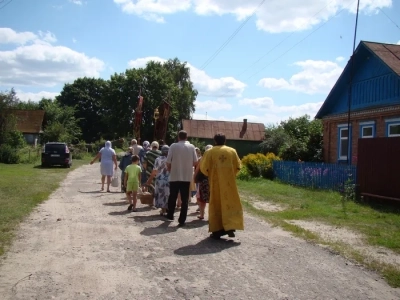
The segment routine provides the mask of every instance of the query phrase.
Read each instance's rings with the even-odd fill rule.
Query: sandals
[[[204,218],[205,217],[197,216],[198,219],[203,220]]]

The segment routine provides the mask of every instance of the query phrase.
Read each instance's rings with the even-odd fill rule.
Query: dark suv
[[[42,167],[50,166],[55,165],[61,165],[68,168],[71,167],[72,163],[72,155],[66,143],[54,142],[49,142],[48,144],[47,142],[43,148],[43,150],[41,159],[41,163]]]

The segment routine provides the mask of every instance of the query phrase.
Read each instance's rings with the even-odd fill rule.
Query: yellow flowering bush
[[[256,154],[251,154],[244,156],[242,160],[242,164],[246,167],[251,177],[263,177],[269,179],[273,179],[273,160],[282,160],[273,153],[262,154],[261,152]]]

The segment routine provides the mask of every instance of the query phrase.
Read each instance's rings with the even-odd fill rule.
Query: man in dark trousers
[[[182,130],[178,134],[178,142],[171,145],[167,157],[167,166],[170,172],[169,180],[170,184],[170,194],[168,200],[168,208],[167,219],[172,220],[174,219],[175,208],[178,195],[180,192],[182,204],[180,214],[178,221],[180,226],[184,226],[187,216],[190,184],[193,178],[193,167],[196,167],[198,159],[194,146],[187,141],[187,132]]]

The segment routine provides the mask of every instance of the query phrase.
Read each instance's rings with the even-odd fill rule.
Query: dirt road
[[[12,248],[1,262],[0,271],[0,299],[7,299],[178,299],[400,299],[400,290],[391,288],[377,275],[351,263],[329,251],[295,238],[278,228],[273,228],[268,224],[248,215],[245,219],[246,231],[237,233],[237,238],[218,241],[208,239],[208,222],[197,220],[195,213],[196,206],[191,206],[186,227],[178,228],[176,222],[166,222],[158,216],[158,211],[139,206],[139,212],[128,214],[122,193],[99,193],[99,165],[84,166],[70,173],[60,188],[23,223]]]

